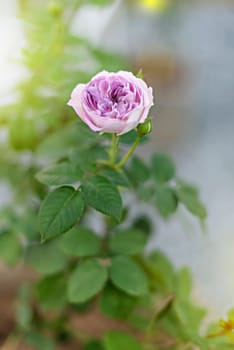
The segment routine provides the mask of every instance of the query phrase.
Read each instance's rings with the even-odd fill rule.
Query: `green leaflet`
[[[96,255],[96,254],[100,253],[101,247],[101,241],[93,231],[87,228],[80,226],[79,227],[75,227],[68,231],[61,239],[61,244],[60,245],[63,251],[68,254],[74,256],[80,256],[80,257]]]
[[[134,156],[131,161],[129,166],[126,171],[129,178],[133,185],[142,185],[142,183],[148,180],[150,176],[150,174],[148,166],[144,163],[142,159],[136,156]]]
[[[175,190],[171,188],[167,187],[159,187],[156,191],[156,205],[159,212],[162,216],[166,218],[173,214],[176,210],[178,205],[178,198],[177,198]]]
[[[74,271],[70,277],[68,284],[68,298],[71,303],[83,303],[87,301],[97,295],[104,286],[106,282],[107,278],[107,272],[106,268],[99,264],[96,260],[92,259],[88,259],[79,263]]]
[[[83,213],[84,206],[84,202],[80,192],[71,187],[65,186],[67,187],[61,187],[50,193],[48,195],[42,203],[39,213],[39,219],[40,229],[43,241],[54,237],[62,234],[71,228],[80,220]]]
[[[22,253],[22,248],[20,243],[17,237],[11,232],[3,232],[5,233],[0,233],[0,260],[2,260],[7,264],[11,265],[16,263],[18,260]]]
[[[142,252],[144,249],[146,242],[146,236],[142,231],[135,229],[128,229],[114,233],[110,239],[110,249],[114,252],[119,254],[134,255]]]
[[[104,337],[104,346],[105,350],[143,350],[143,346],[134,338],[128,334],[123,332],[117,331],[109,331]]]
[[[37,180],[46,185],[51,186],[56,186],[72,184],[78,182],[82,177],[82,172],[80,168],[76,165],[67,162],[63,162],[63,163],[56,164],[49,167],[39,172],[36,176]]]
[[[90,176],[81,186],[81,190],[86,201],[89,205],[98,211],[102,212],[102,213],[113,217],[118,220],[120,220],[122,212],[122,200],[118,190],[116,186],[108,180],[103,177],[99,176]]]
[[[207,212],[204,206],[199,197],[199,195],[198,190],[194,187],[185,183],[180,181],[179,186],[177,190],[177,194],[179,199],[192,214],[196,216],[201,220],[205,220],[207,216]]]
[[[119,288],[123,291],[132,296],[140,296],[148,293],[148,282],[147,277],[144,272],[137,263],[128,257],[118,256],[113,258],[111,262],[110,273],[110,278],[115,286]]]
[[[102,313],[108,316],[109,317],[119,319],[124,319],[128,318],[129,315],[133,309],[137,301],[137,298],[133,297],[130,296],[122,291],[111,284],[108,284],[101,295],[100,306]]]
[[[67,261],[67,257],[64,252],[61,251],[58,239],[53,240],[49,241],[42,244],[34,244],[29,246],[26,252],[26,256],[25,258],[27,263],[33,267],[37,272],[48,275],[56,273],[63,270],[65,268]]]
[[[39,350],[53,350],[55,349],[55,345],[53,340],[50,338],[41,334],[41,333],[34,331],[29,331],[31,332],[27,334],[26,339],[27,343],[33,346],[34,349]]]
[[[174,177],[175,173],[175,168],[173,163],[168,156],[161,154],[155,154],[154,156],[153,154],[151,165],[152,163],[152,170],[154,178],[160,183],[164,183],[169,181]]]
[[[129,182],[128,179],[124,173],[124,172],[117,171],[111,168],[105,167],[100,173],[100,175],[106,178],[115,185],[120,186],[127,187],[129,186]]]
[[[48,310],[53,309],[51,310],[61,309],[66,306],[67,301],[67,297],[66,293],[67,283],[64,275],[62,274],[57,274],[59,275],[47,276],[38,282],[35,287],[35,291],[37,299],[40,304],[44,309]]]

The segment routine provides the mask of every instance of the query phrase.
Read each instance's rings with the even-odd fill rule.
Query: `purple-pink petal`
[[[142,80],[135,77],[132,73],[122,71],[115,73],[110,73],[103,71],[92,78],[90,82],[86,84],[78,84],[73,91],[68,105],[72,106],[78,115],[92,130],[121,134],[125,133],[136,127],[140,123],[144,122],[153,103],[152,89],[147,87],[146,83]]]

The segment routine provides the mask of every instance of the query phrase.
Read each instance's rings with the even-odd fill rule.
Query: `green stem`
[[[132,146],[126,154],[120,161],[120,162],[116,164],[116,168],[118,169],[122,167],[128,160],[134,152],[141,139],[141,137],[142,136],[138,135],[135,140],[134,144]]]
[[[110,150],[110,154],[109,152],[110,157],[109,160],[111,165],[114,165],[116,160],[118,147],[119,143],[119,137],[115,134],[113,134],[112,137],[112,146]]]

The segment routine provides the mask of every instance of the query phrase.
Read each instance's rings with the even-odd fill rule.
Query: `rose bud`
[[[142,79],[135,77],[132,73],[124,71],[120,71],[116,73],[112,73],[104,71],[95,76],[86,84],[78,84],[72,92],[68,105],[73,107],[78,116],[94,131],[100,132],[115,133],[118,135],[124,134],[135,128],[146,120],[150,109],[153,104],[152,88],[148,87]]]
[[[149,134],[152,130],[152,118],[151,117],[147,118],[144,122],[144,123],[138,125],[137,129],[138,133],[138,135],[142,137],[143,136]]]

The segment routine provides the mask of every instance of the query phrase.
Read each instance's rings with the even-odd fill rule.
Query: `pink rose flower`
[[[68,105],[73,107],[78,116],[94,131],[100,132],[115,133],[119,135],[124,134],[133,129],[140,123],[144,122],[148,115],[149,110],[153,104],[152,88],[148,87],[144,81],[136,77],[131,72],[121,71],[114,73],[103,71],[94,76],[88,84],[78,84],[72,92]]]

